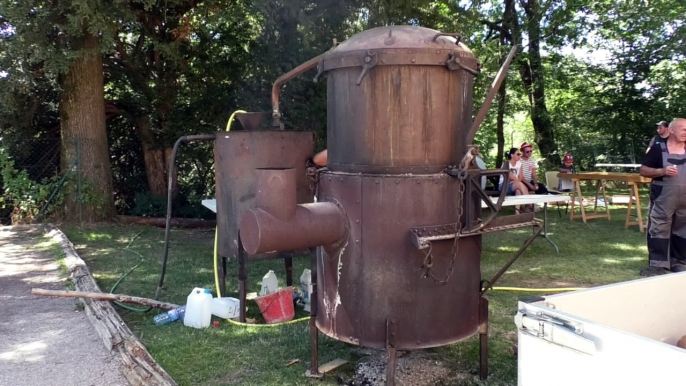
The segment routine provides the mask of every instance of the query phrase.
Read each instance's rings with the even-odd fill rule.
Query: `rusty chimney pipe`
[[[319,246],[329,246],[341,241],[346,236],[347,228],[347,219],[342,209],[334,203],[324,202],[310,204],[296,205],[296,180],[295,169],[257,169],[257,181],[256,208],[245,212],[241,217],[239,229],[243,246],[249,254],[294,250]]]
[[[297,205],[296,186],[296,169],[256,169],[256,189],[255,206],[271,214],[280,220],[285,221],[289,220],[295,213]]]

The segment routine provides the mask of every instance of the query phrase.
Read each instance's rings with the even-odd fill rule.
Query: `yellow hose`
[[[235,321],[231,319],[227,319],[227,321],[231,324],[239,326],[250,327],[275,327],[284,325],[297,323],[305,321],[310,320],[310,317],[305,317],[297,319],[296,319],[289,321],[280,323],[272,324],[255,324],[243,323]]]
[[[218,250],[217,243],[218,245],[218,228],[215,228],[214,256],[214,266],[215,284],[217,295],[217,297],[221,297],[221,293],[219,283],[218,268],[217,264]],[[236,110],[231,114],[226,127],[226,132],[230,131],[232,124],[237,113],[248,113],[244,110]]]
[[[227,123],[226,130],[224,131],[230,131],[231,125],[233,121],[236,114],[239,113],[247,113],[246,111],[242,110],[235,110],[231,115]]]
[[[511,291],[534,292],[558,292],[573,291],[587,289],[582,287],[574,288],[573,287],[567,288],[531,288],[509,287],[493,287],[492,289],[496,291]]]

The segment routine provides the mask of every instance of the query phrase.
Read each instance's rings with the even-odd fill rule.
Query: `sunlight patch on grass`
[[[624,262],[621,260],[617,259],[603,258],[601,261],[607,264],[621,264]]]
[[[646,245],[640,245],[640,246],[624,243],[613,243],[607,245],[613,248],[624,251],[629,251],[634,252],[638,249],[644,250],[648,250],[647,249]]]
[[[112,235],[107,233],[99,233],[91,232],[85,235],[87,240],[90,241],[97,241],[112,240]]]

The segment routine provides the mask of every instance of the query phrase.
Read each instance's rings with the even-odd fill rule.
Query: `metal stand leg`
[[[317,273],[317,254],[315,253],[311,255],[311,275],[312,291],[310,295],[310,306],[311,312],[309,324],[310,332],[310,347],[311,355],[310,366],[306,373],[306,377],[319,378],[324,376],[319,372],[318,359],[318,330],[316,326],[316,317],[318,309]]]
[[[486,380],[488,376],[488,300],[482,297],[481,296],[479,307],[479,349],[480,359],[479,376],[481,380]]]
[[[286,283],[288,287],[289,287],[293,285],[293,278],[292,271],[293,273],[292,255],[288,255],[284,257],[284,258],[286,274]]]
[[[397,354],[396,345],[396,336],[397,326],[395,320],[391,319],[387,319],[386,338],[386,343],[388,358],[387,364],[386,383],[387,386],[395,386],[395,375]]]
[[[244,251],[240,237],[238,239],[238,270],[239,292],[239,321],[245,324],[246,320],[246,306],[247,284],[248,274],[247,259],[246,252]]]
[[[218,265],[219,267],[219,288],[222,296],[227,296],[226,286],[227,266],[227,260],[228,260],[226,256],[221,256],[220,258],[221,260]]]
[[[544,215],[543,213],[544,218],[543,231],[540,236],[544,238],[555,248],[557,255],[559,255],[559,249],[558,247],[552,240],[548,235],[547,224],[548,226],[548,218],[547,213],[548,203],[544,203]]]

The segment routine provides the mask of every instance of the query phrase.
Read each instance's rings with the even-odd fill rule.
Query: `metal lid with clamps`
[[[470,49],[460,41],[460,34],[444,33],[432,29],[413,26],[386,26],[368,30],[355,35],[331,50],[319,61],[318,66],[319,72],[315,78],[315,82],[324,72],[347,67],[362,67],[362,71],[358,79],[359,85],[367,71],[377,65],[400,65],[445,66],[451,71],[461,69],[475,76],[479,74],[481,66]]]

